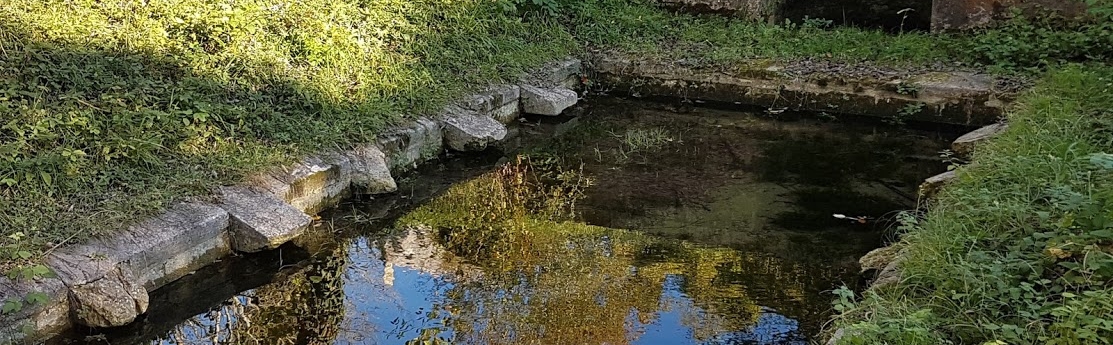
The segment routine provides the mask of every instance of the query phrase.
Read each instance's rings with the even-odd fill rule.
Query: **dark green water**
[[[523,124],[518,142],[530,154],[527,163],[498,153],[447,158],[401,180],[400,194],[350,202],[323,216],[311,235],[273,252],[231,259],[154,292],[148,317],[134,325],[115,330],[78,330],[56,343],[167,344],[247,343],[273,344],[807,344],[830,315],[831,290],[845,284],[855,288],[859,281],[856,258],[881,245],[895,210],[913,208],[917,182],[945,168],[937,158],[946,141],[938,135],[865,124],[843,124],[812,120],[779,121],[743,113],[691,108],[677,113],[653,104],[606,100],[588,106],[573,123],[557,126],[531,122]],[[835,218],[833,214],[868,217],[864,224]],[[538,140],[555,131],[563,133],[557,140]]]

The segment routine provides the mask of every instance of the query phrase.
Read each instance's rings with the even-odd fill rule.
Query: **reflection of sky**
[[[384,266],[378,249],[370,249],[357,244],[350,254],[348,276],[345,289],[349,303],[345,322],[347,330],[336,343],[403,344],[407,341],[418,337],[423,329],[435,328],[445,330],[438,335],[451,340],[453,333],[440,318],[448,315],[443,313],[430,318],[430,311],[443,308],[444,296],[454,285],[433,274],[403,267],[393,267],[393,285],[384,284]],[[702,341],[696,338],[691,321],[685,321],[685,317],[708,315],[682,291],[684,276],[670,275],[665,279],[657,311],[644,311],[657,313],[650,324],[640,324],[636,315],[638,311],[632,309],[627,319],[628,337],[632,344],[802,344],[807,341],[797,333],[797,322],[767,309],[759,316],[755,325],[743,330],[718,330],[713,337]],[[528,300],[530,292],[525,289],[515,289],[509,294],[520,294],[523,300]],[[499,320],[483,320],[471,323],[477,327],[487,327]],[[506,291],[486,295],[496,299],[505,297]]]
[[[381,250],[373,243],[365,239],[357,239],[351,244],[344,279],[344,292],[347,305],[336,344],[404,344],[424,335],[451,341],[455,333],[446,324],[450,323],[446,295],[455,286],[443,272],[427,272],[403,266],[386,267]],[[663,344],[718,344],[807,345],[806,339],[797,333],[798,322],[765,308],[754,324],[745,329],[722,329],[723,324],[715,321],[719,316],[700,307],[683,291],[685,280],[683,275],[670,274],[665,277],[656,310],[630,310],[626,318],[627,339],[630,344],[646,345]],[[235,308],[247,302],[250,291],[232,299],[223,306],[193,318],[180,325],[176,334],[168,334],[163,344],[204,344],[227,339],[228,335],[221,331],[238,322]],[[526,284],[516,284],[510,290],[470,293],[462,300],[480,304],[475,309],[500,308],[496,315],[511,315],[525,311],[512,308],[526,302],[535,292]],[[513,333],[512,324],[500,324],[500,320],[468,320],[473,327],[503,330]],[[592,295],[600,305],[605,304],[605,297]],[[638,313],[652,313],[651,317],[639,318]],[[516,303],[499,303],[505,299],[516,300]],[[455,339],[459,343],[466,343],[470,339]],[[566,317],[584,317],[570,314]],[[637,271],[631,267],[630,275]],[[591,339],[583,339],[586,345]]]
[[[656,319],[651,324],[638,327],[636,333],[631,335],[636,337],[632,344],[644,345],[667,344],[701,344],[691,327],[683,318],[687,315],[704,315],[703,311],[682,291],[683,276],[670,275],[665,278]],[[804,337],[796,333],[798,325],[796,321],[768,310],[764,310],[755,325],[746,330],[726,331],[716,335],[702,344],[767,344],[804,345],[808,343]]]

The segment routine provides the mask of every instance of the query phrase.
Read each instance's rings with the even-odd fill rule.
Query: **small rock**
[[[840,340],[845,336],[845,329],[841,328],[839,328],[833,333],[831,337],[825,344],[828,345],[837,345]]]
[[[307,214],[269,193],[245,187],[223,187],[219,189],[221,197],[221,207],[228,211],[230,218],[230,229],[234,249],[243,252],[256,252],[275,248],[299,235],[308,227],[312,220]]]
[[[486,149],[488,145],[504,139],[508,133],[505,125],[488,116],[483,116],[472,112],[452,110],[443,119],[445,124],[444,133],[445,142],[449,148],[459,151],[480,151]]]
[[[960,157],[969,158],[977,146],[991,138],[1005,131],[1009,126],[1005,123],[996,123],[978,129],[962,136],[955,140],[951,145],[952,151]]]
[[[919,187],[919,193],[921,198],[929,198],[933,196],[947,183],[957,177],[956,172],[952,170],[931,177],[925,180]]]
[[[900,282],[902,279],[902,272],[899,266],[901,261],[897,259],[888,263],[880,272],[870,286],[871,289],[874,289]]]
[[[858,260],[861,268],[861,272],[866,272],[870,270],[882,270],[891,262],[897,259],[898,254],[900,250],[897,246],[892,245],[876,249],[868,253]]]
[[[533,86],[523,85],[521,88],[521,101],[523,113],[553,116],[559,115],[566,109],[577,103],[578,99],[578,95],[575,91],[565,88],[541,88]]]
[[[80,323],[90,327],[104,328],[124,326],[132,322],[140,315],[146,312],[150,300],[147,291],[131,277],[126,276],[120,268],[110,272],[100,279],[83,285],[72,286],[70,290],[70,298],[76,319]]]
[[[385,155],[376,145],[360,145],[345,153],[352,165],[352,174],[351,181],[353,185],[358,187],[358,192],[366,194],[380,194],[393,192],[397,190],[397,183],[391,175],[389,167],[386,161]]]

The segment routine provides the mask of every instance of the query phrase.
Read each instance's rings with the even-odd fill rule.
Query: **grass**
[[[901,240],[907,251],[902,262],[903,282],[868,292],[862,301],[841,306],[845,311],[836,324],[849,332],[840,344],[1110,344],[1113,332],[1113,236],[1113,155],[1113,71],[1112,67],[1074,65],[1048,74],[1036,88],[1024,95],[1009,116],[1010,129],[981,148],[972,159],[976,164],[961,168],[957,180],[947,186],[924,217]]]
[[[497,1],[314,0],[280,4],[251,1],[192,0],[141,5],[131,2],[14,0],[0,10],[0,139],[0,222],[4,236],[22,232],[22,239],[4,241],[35,252],[117,231],[175,201],[206,195],[213,186],[238,182],[249,173],[322,148],[341,147],[373,138],[377,130],[410,116],[431,112],[472,88],[515,77],[529,67],[592,47],[611,47],[641,54],[695,54],[721,62],[762,58],[830,57],[834,59],[918,63],[947,58],[939,43],[950,39],[918,34],[891,36],[880,32],[854,29],[821,30],[819,24],[779,26],[668,13],[646,2],[613,0],[572,2],[556,17],[506,12]]]
[[[910,33],[891,35],[879,31],[829,27],[825,21],[775,25],[670,13],[645,0],[561,1],[555,16],[507,11],[506,0],[308,0],[289,2],[210,0],[156,1],[8,0],[0,9],[0,213],[0,269],[37,275],[40,267],[24,266],[52,248],[115,232],[178,201],[208,195],[214,186],[239,182],[249,173],[318,150],[368,141],[382,128],[414,115],[432,112],[471,89],[514,78],[533,65],[590,49],[618,50],[639,56],[694,60],[727,65],[761,59],[817,59],[909,67],[940,62],[995,65],[1010,70],[1037,69],[1079,59],[1108,59],[1113,47],[1107,36],[1113,6],[1098,7],[1095,24],[1058,32],[1048,23],[1019,22],[972,37]],[[1105,109],[1109,109],[1107,67],[1076,67],[1052,75],[1013,115],[1014,129],[983,152],[915,232],[910,233],[909,277],[900,292],[868,297],[844,317],[843,323],[869,339],[891,340],[916,332],[963,342],[990,339],[1062,339],[1106,336],[1109,329],[1091,316],[1110,310],[1094,293],[1108,293],[1105,259],[1109,242],[1073,228],[1085,220],[1093,225],[1108,193],[1108,173],[1093,166],[1108,163],[1107,156],[1088,156],[1108,149]]]
[[[578,48],[560,26],[544,21],[525,21],[504,15],[488,1],[378,1],[362,5],[356,1],[304,1],[275,5],[249,1],[187,1],[155,3],[27,0],[6,2],[0,13],[0,130],[0,221],[5,235],[23,231],[25,247],[44,248],[111,232],[185,197],[204,195],[215,185],[234,183],[261,167],[282,163],[305,152],[370,140],[380,128],[409,116],[430,112],[472,87],[513,78],[524,69],[574,52]]]

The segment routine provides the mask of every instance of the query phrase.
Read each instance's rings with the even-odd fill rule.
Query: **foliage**
[[[973,159],[977,164],[959,168],[959,178],[945,188],[924,217],[904,237],[908,250],[902,262],[904,281],[869,293],[855,305],[840,297],[839,307],[844,311],[837,324],[848,332],[842,344],[937,344],[941,339],[955,343],[1060,344],[1108,344],[1113,337],[1113,310],[1107,296],[1113,293],[1113,171],[1107,157],[1113,150],[1113,112],[1113,67],[1073,66],[1054,72],[1020,100],[1020,106],[1009,114],[1010,129],[978,150]]]
[[[972,50],[987,63],[1005,69],[1028,69],[1059,65],[1066,62],[1086,60],[1106,60],[1113,59],[1113,1],[1105,0],[1086,0],[1089,6],[1088,16],[1084,20],[1070,19],[1051,13],[1041,13],[1037,15],[1027,15],[1019,11],[1014,12],[1011,18],[998,27],[987,30],[972,38]]]
[[[448,247],[464,256],[489,259],[506,255],[505,248],[508,244],[526,238],[531,220],[559,221],[570,219],[573,215],[577,201],[582,198],[584,189],[592,182],[576,170],[563,169],[557,159],[540,155],[536,158],[521,155],[514,163],[503,165],[497,170],[455,186],[423,207],[408,214],[398,221],[404,226],[430,226],[439,231],[445,238]]]

